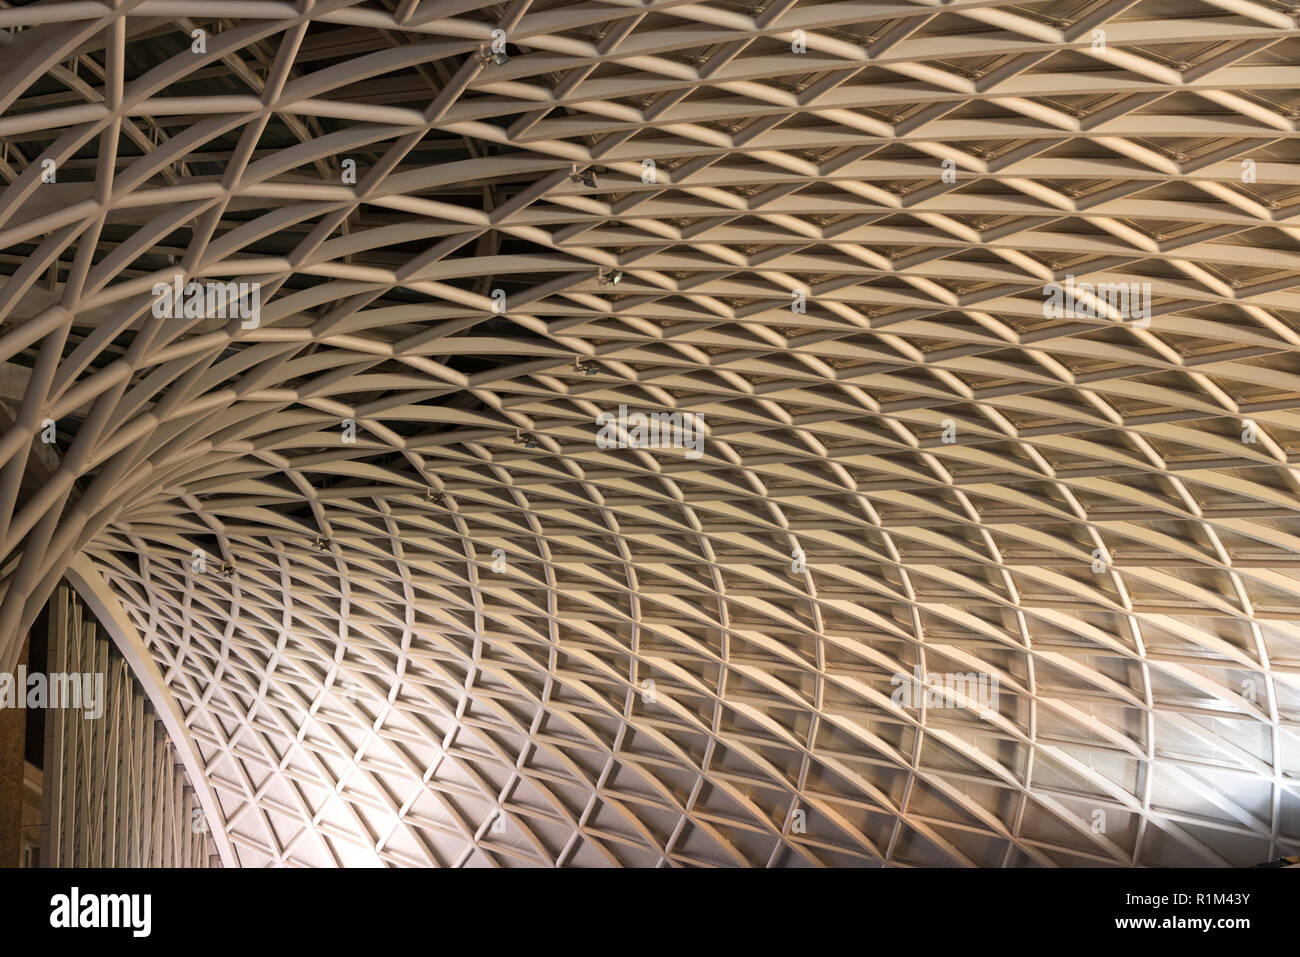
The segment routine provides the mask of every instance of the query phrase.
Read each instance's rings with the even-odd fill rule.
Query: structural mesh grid
[[[1246,865],[1300,850],[1300,415],[1300,34],[1294,9],[1271,0],[901,0],[897,2],[462,0],[120,0],[7,4],[0,11],[0,666],[75,562],[120,612],[104,623],[146,648],[183,725],[239,866]],[[703,425],[696,447],[602,447],[598,416],[620,411]],[[243,295],[233,316],[157,307],[174,278]],[[914,675],[978,675],[997,695],[898,696]],[[1052,295],[1084,284],[1124,291],[1130,314]]]

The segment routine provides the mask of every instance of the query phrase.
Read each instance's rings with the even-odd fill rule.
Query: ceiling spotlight
[[[623,272],[617,268],[610,270],[602,270],[597,278],[601,285],[617,285],[623,280]]]
[[[570,179],[575,182],[580,182],[589,188],[594,189],[597,187],[597,179],[594,169],[590,167],[580,170],[575,163],[570,173]]]
[[[580,357],[575,357],[574,364],[574,371],[587,376],[592,376],[598,374],[600,368],[593,363]]]
[[[493,50],[489,48],[483,48],[480,55],[481,62],[485,65],[492,64],[500,66],[506,64],[510,59],[504,50]]]
[[[444,493],[435,490],[431,487],[426,487],[425,492],[425,499],[427,503],[441,507],[445,507],[445,500]]]
[[[516,446],[526,449],[535,449],[540,447],[540,443],[530,435],[527,435],[520,430],[516,430],[515,441]]]

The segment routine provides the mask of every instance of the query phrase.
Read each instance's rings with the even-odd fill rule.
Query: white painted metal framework
[[[65,0],[0,8],[7,71],[0,86],[0,352],[13,424],[0,438],[0,636],[31,620],[74,559],[90,565],[143,641],[182,719],[240,865],[1243,865],[1300,850],[1300,366],[1300,11],[1276,0],[737,0],[510,0]],[[599,448],[594,418],[619,408],[701,414],[710,429],[702,451]],[[180,272],[187,281],[261,283],[258,320],[154,316],[152,288]],[[1150,284],[1151,322],[1044,314],[1044,287],[1075,281]],[[997,676],[997,706],[900,707],[891,680],[916,670]]]
[[[49,655],[49,672],[61,675],[103,675],[103,699],[95,716],[82,698],[79,709],[51,709],[46,725],[42,825],[42,865],[54,867],[207,867],[219,864],[207,820],[163,726],[120,655],[111,650],[110,641],[67,585],[60,585],[51,604]]]

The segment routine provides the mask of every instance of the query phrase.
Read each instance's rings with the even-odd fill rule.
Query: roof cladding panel
[[[243,866],[916,866],[1243,865],[1300,850],[1300,299],[1300,21],[1275,0],[799,2],[325,0],[221,4],[16,4],[0,10],[8,73],[0,87],[0,636],[20,633],[73,562],[115,598],[175,697]],[[174,288],[204,294],[193,310],[158,308]]]

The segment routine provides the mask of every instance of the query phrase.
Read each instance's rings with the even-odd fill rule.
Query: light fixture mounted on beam
[[[593,167],[588,167],[580,170],[577,164],[574,164],[569,175],[570,180],[574,182],[579,182],[591,189],[597,188],[598,183],[595,171]]]

